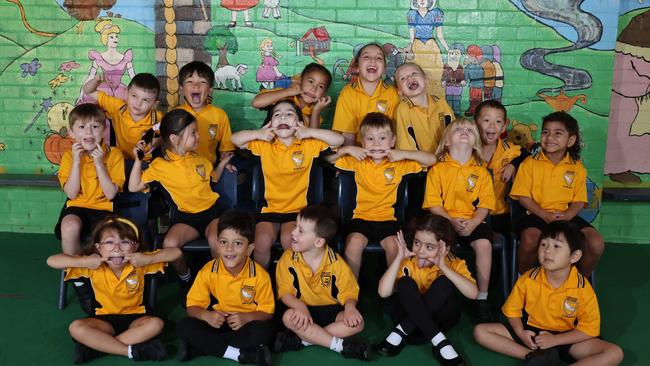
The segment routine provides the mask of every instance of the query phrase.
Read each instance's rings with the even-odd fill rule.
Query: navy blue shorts
[[[547,224],[543,219],[538,216],[531,213],[526,215],[521,219],[520,224],[520,231],[529,228],[536,228],[543,231]],[[575,216],[569,221],[578,226],[580,230],[591,227],[594,227],[585,220],[579,216]]]
[[[379,242],[387,237],[396,235],[400,228],[398,221],[369,221],[361,219],[352,219],[346,226],[346,231],[347,235],[354,233],[359,233],[365,236],[369,242]]]
[[[136,320],[147,315],[148,314],[111,314],[107,315],[96,315],[89,317],[104,321],[110,324],[113,328],[116,336],[128,330],[131,323]]]
[[[215,219],[218,219],[226,209],[218,200],[211,208],[197,213],[189,213],[178,211],[171,217],[169,225],[170,229],[173,225],[181,223],[188,225],[195,229],[201,236],[205,235],[205,230],[210,223]]]
[[[61,223],[64,217],[68,215],[74,215],[80,218],[82,225],[80,238],[82,240],[90,235],[95,224],[105,218],[113,214],[114,213],[110,211],[98,210],[80,207],[66,207],[64,205],[54,230],[57,239],[61,241]]]
[[[460,244],[464,246],[470,246],[471,242],[481,239],[486,239],[492,243],[494,239],[494,234],[490,226],[486,223],[482,222],[475,228],[469,236],[461,236],[457,234],[457,239]]]

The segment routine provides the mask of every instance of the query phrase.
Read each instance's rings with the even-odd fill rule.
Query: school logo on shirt
[[[304,155],[302,151],[297,151],[292,153],[292,160],[296,168],[301,168],[303,164],[304,160]]]
[[[195,169],[197,173],[202,179],[202,181],[205,181],[206,179],[206,171],[204,165],[197,165],[196,164]]]
[[[474,189],[477,183],[479,178],[477,175],[473,174],[472,174],[468,177],[467,182],[466,190],[469,192],[473,192]]]
[[[393,182],[395,171],[395,169],[391,167],[392,168],[387,168],[385,169],[383,174],[387,184],[391,184]]]
[[[246,285],[242,285],[241,290],[241,296],[242,304],[251,304],[254,302],[255,292],[255,288],[252,286]]]
[[[388,106],[388,104],[386,100],[379,100],[376,105],[377,110],[382,113],[386,113]]]
[[[331,284],[332,276],[330,272],[322,272],[320,278],[321,286],[324,287],[329,287]]]
[[[210,124],[208,128],[208,132],[211,139],[215,139],[217,134],[218,129],[218,125],[216,124]]]
[[[565,182],[565,187],[570,188],[573,186],[573,182],[575,177],[575,171],[569,171],[565,172],[563,177]]]
[[[570,318],[574,318],[578,307],[578,301],[577,299],[573,297],[568,296],[564,298],[563,308],[564,314],[563,316]]]
[[[136,292],[139,288],[139,282],[138,278],[137,273],[136,271],[132,271],[125,279],[125,283],[129,293],[131,293]]]

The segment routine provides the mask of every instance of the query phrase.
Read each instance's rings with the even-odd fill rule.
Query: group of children
[[[321,65],[309,64],[290,88],[265,91],[253,99],[254,107],[268,109],[261,129],[232,132],[226,112],[210,103],[214,76],[209,66],[197,61],[184,65],[179,74],[185,103],[161,117],[154,109],[160,87],[154,75],[140,74],[132,79],[125,102],[95,91],[103,80],[100,75],[83,86],[87,95],[96,96],[98,104],[80,104],[69,116],[73,148],[63,156],[58,178],[68,198],[56,229],[64,251],[47,259],[50,266],[67,270],[65,279],[74,280],[82,305],[91,317],[73,322],[69,330],[75,341],[75,362],[84,362],[104,353],[156,360],[166,357],[166,351],[157,337],[164,322],[147,314],[144,298],[144,277],[164,271],[164,263],[171,262],[178,276],[187,317],[178,324],[182,361],[201,355],[214,355],[245,363],[271,365],[270,347],[278,353],[317,344],[353,358],[369,359],[369,345],[353,336],[364,330],[364,320],[357,306],[362,255],[368,243],[377,243],[385,250],[387,267],[377,289],[381,297],[396,296],[396,326],[375,350],[392,357],[416,334],[431,342],[433,354],[442,365],[463,365],[463,358],[443,334],[458,322],[460,314],[455,291],[477,302],[476,340],[486,347],[525,360],[528,365],[549,365],[572,358],[590,364],[617,365],[623,358],[621,349],[598,338],[600,322],[597,302],[588,278],[604,249],[603,240],[595,229],[577,215],[587,202],[585,169],[580,161],[580,137],[576,120],[561,111],[543,118],[540,152],[530,156],[501,138],[507,127],[506,109],[497,101],[485,101],[476,108],[475,120],[456,119],[446,102],[426,94],[426,77],[418,64],[405,63],[395,71],[396,88],[384,83],[385,56],[380,45],[370,43],[358,51],[359,79],[343,88],[337,102],[332,130],[320,129],[321,113],[332,101],[326,94],[332,75]],[[511,231],[508,195],[527,210],[517,229],[522,232],[518,260],[520,277],[503,308],[508,324],[492,323],[488,295],[494,233]],[[333,249],[338,223],[327,209],[307,202],[311,173],[317,159],[328,161],[342,174],[353,174],[357,192],[352,220],[341,225],[344,241],[343,257]],[[125,185],[132,192],[151,190],[162,193],[170,207],[170,222],[160,250],[144,253],[140,229],[128,219],[112,215],[114,198]],[[227,170],[236,171],[235,147],[248,150],[260,166],[264,185],[263,206],[255,218],[245,212],[227,211],[211,185]],[[200,236],[207,238],[214,258],[194,274],[184,260],[180,248]],[[406,242],[396,215],[399,187],[408,181],[411,228]],[[463,261],[449,251],[457,242],[476,251],[476,281]],[[271,262],[271,247],[278,237],[284,251],[275,268],[276,289],[266,270]],[[102,139],[106,115],[112,119],[118,145],[110,148]],[[92,245],[82,252],[81,240],[92,229]],[[283,328],[276,332],[272,320],[274,315]],[[153,140],[142,138],[155,132]]]

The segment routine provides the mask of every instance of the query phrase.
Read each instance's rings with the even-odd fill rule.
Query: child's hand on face
[[[260,129],[258,131],[257,139],[260,140],[268,142],[272,141],[275,137],[275,129],[271,126],[271,122],[269,122]]]
[[[142,267],[148,264],[149,264],[149,258],[147,254],[142,253],[138,252],[133,252],[135,253],[126,254],[125,256],[125,260],[133,265],[133,267],[137,268]]]
[[[440,241],[440,246],[438,250],[437,254],[433,259],[434,264],[439,268],[442,269],[440,270],[447,268],[446,264],[445,259],[447,255],[448,255],[450,251],[450,247],[441,242]]]
[[[74,142],[72,146],[72,152],[73,162],[79,163],[81,155],[84,151],[84,150],[81,143],[77,142]]]
[[[84,267],[90,269],[96,269],[100,267],[103,263],[107,262],[107,259],[102,257],[98,254],[92,254],[84,258],[85,260]]]
[[[350,146],[345,146],[340,148],[340,149],[344,149],[344,153],[351,156],[357,160],[360,161],[364,160],[368,155],[368,151],[365,149],[361,147],[349,145]]]
[[[327,95],[324,95],[320,97],[315,104],[314,109],[320,111],[324,110],[331,102],[331,97]]]
[[[103,163],[104,152],[100,144],[98,143],[97,142],[96,148],[91,152],[91,156],[96,164],[100,164]]]
[[[218,311],[209,311],[204,315],[204,319],[203,320],[205,321],[211,326],[218,329],[222,326],[226,319],[226,314],[224,314]]]
[[[507,165],[500,169],[499,173],[501,176],[501,181],[504,182],[508,182],[514,175],[516,171],[516,168],[511,164],[507,164]]]
[[[312,129],[305,127],[303,122],[298,122],[297,126],[293,128],[294,132],[294,136],[295,138],[300,140],[312,137]]]
[[[388,153],[387,157],[390,162],[400,161],[405,159],[404,155],[404,151],[391,149],[391,150],[388,151]]]
[[[302,92],[301,86],[301,82],[302,81],[299,80],[295,81],[286,89],[290,96],[296,96],[301,94]]]
[[[399,260],[400,262],[405,258],[409,258],[415,255],[412,251],[409,250],[406,244],[406,242],[404,238],[403,232],[401,230],[397,232],[397,240],[398,252],[397,256],[395,260]]]
[[[313,324],[313,320],[311,317],[306,305],[303,304],[303,306],[297,308],[293,308],[293,313],[290,318],[291,323],[298,329],[305,330],[309,325]]]
[[[549,332],[545,331],[541,331],[534,339],[536,346],[540,348],[541,349],[546,349],[551,348],[557,346],[556,336],[553,334]]]
[[[534,338],[535,340],[535,332],[534,332],[530,330],[522,330],[518,332],[516,332],[517,336],[521,339],[525,346],[533,350],[537,349],[538,347],[535,343]]]
[[[343,320],[346,325],[351,328],[358,327],[363,322],[363,318],[357,308],[352,306],[348,306],[344,308]]]

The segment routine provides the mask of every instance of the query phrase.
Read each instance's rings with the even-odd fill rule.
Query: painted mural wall
[[[132,76],[139,72],[154,72],[163,84],[160,110],[182,103],[177,71],[184,63],[197,59],[210,64],[215,72],[213,102],[228,112],[234,130],[259,126],[263,113],[251,107],[250,101],[261,89],[288,87],[305,65],[313,61],[325,65],[335,77],[329,93],[334,99],[325,114],[325,127],[330,125],[338,90],[356,77],[353,55],[366,42],[382,43],[387,56],[386,78],[390,82],[397,66],[406,61],[418,62],[429,76],[428,92],[446,99],[458,115],[471,116],[477,104],[486,99],[499,99],[506,105],[511,121],[510,140],[532,149],[539,136],[541,116],[557,110],[570,111],[580,122],[584,140],[584,160],[593,190],[592,209],[596,225],[603,174],[608,126],[611,109],[610,144],[615,146],[611,131],[621,131],[619,144],[627,147],[636,135],[648,140],[648,84],[638,85],[634,91],[622,90],[633,69],[648,80],[648,39],[638,39],[633,16],[645,13],[649,5],[640,0],[473,0],[469,1],[401,0],[346,1],[340,0],[166,0],[156,1],[30,0],[10,0],[0,3],[0,83],[4,93],[0,113],[0,173],[55,175],[62,151],[70,147],[67,116],[72,106],[89,98],[82,93],[83,83],[101,73],[109,81],[100,87],[109,94],[122,97]],[[16,199],[6,189],[0,193],[14,203],[15,210],[0,211],[0,231],[44,231],[54,223],[64,196],[51,191],[42,191],[34,196],[47,203],[43,209],[23,195]],[[630,170],[639,173],[649,173],[648,168],[625,166],[608,169],[607,174]],[[613,160],[634,160],[635,155],[612,152]],[[642,155],[650,144],[640,142],[637,151]],[[42,215],[23,217],[37,206]],[[630,135],[625,132],[629,123],[635,127]],[[613,72],[615,58],[620,75]]]

